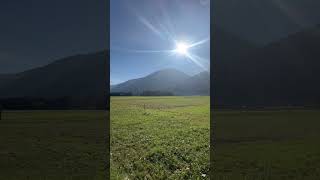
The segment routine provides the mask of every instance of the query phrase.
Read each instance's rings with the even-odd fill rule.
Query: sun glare
[[[175,51],[180,54],[185,55],[189,54],[188,53],[188,45],[182,42],[179,42],[178,44],[177,42],[176,49]]]

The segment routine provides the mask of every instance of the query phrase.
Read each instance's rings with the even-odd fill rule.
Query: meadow
[[[209,179],[209,154],[210,150],[209,141],[210,126],[209,97],[111,97],[111,179]],[[214,110],[211,114],[213,128],[214,145],[211,149],[211,156],[214,161],[212,165],[211,178],[218,180],[310,180],[320,179],[320,110],[274,110],[258,111]],[[0,123],[0,179],[16,180],[31,179],[45,179],[49,180],[62,179],[77,179],[81,180],[94,179],[108,179],[108,162],[106,137],[108,132],[106,120],[108,114],[104,111],[4,111]]]
[[[107,129],[106,117],[109,115],[104,111],[7,111],[2,113],[2,119],[0,123],[0,179],[13,180],[22,180],[26,179],[35,180],[60,180],[68,179],[90,180],[102,180],[107,179],[108,175],[107,164],[107,147],[106,143]]]
[[[214,123],[214,149],[211,153],[214,160],[214,165],[212,173],[213,179],[222,180],[313,180],[320,179],[320,117],[320,111],[316,110],[276,110],[254,111],[237,111],[215,110],[212,113],[212,120]]]
[[[110,111],[111,123],[111,179],[115,180],[119,179],[167,179],[209,179],[210,156],[210,101],[208,96],[204,97],[111,97],[111,107]]]

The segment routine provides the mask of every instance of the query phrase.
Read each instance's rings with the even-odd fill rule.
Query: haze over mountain
[[[107,103],[107,94],[108,90],[107,83],[109,79],[107,71],[109,66],[107,62],[109,56],[107,51],[101,52],[74,56],[55,61],[52,63],[45,66],[14,74],[0,74],[0,99],[21,98],[25,98],[50,99],[48,100],[63,98],[68,98],[68,106],[75,107],[105,108]]]
[[[216,1],[211,1],[214,26],[218,26],[228,31],[245,40],[262,45],[265,45],[272,42],[286,37],[290,34],[298,32],[316,25],[320,23],[320,1],[316,0],[258,0],[260,1],[252,0],[243,0],[239,1],[233,0],[214,0]]]
[[[177,82],[179,83],[175,86],[174,91],[181,95],[210,95],[210,73],[206,71],[204,71],[189,78],[185,81]]]
[[[285,106],[289,105],[294,106],[320,106],[320,86],[318,82],[320,75],[320,54],[319,50],[320,46],[320,25],[314,27],[291,35],[276,42],[268,44],[264,47],[252,49],[252,51],[248,53],[239,54],[238,57],[223,55],[225,59],[221,58],[214,61],[213,87],[213,99],[214,105],[219,106]],[[218,44],[217,40],[214,44]]]
[[[209,90],[210,84],[210,76],[208,72],[203,72],[194,76],[190,76],[182,72],[175,69],[165,69],[153,73],[145,77],[137,79],[133,79],[117,85],[111,86],[111,92],[116,92],[131,93],[134,95],[139,95],[145,91],[157,91],[170,92],[176,95],[209,95],[210,89]]]

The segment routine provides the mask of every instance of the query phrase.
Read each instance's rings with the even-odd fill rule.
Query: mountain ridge
[[[109,64],[107,62],[109,55],[109,51],[99,51],[101,52],[90,53],[81,55],[81,54],[64,58],[44,66],[39,67],[14,74],[5,74],[0,75],[0,99],[14,99],[18,98],[23,99],[38,99],[49,100],[62,98],[67,98],[68,102],[64,106],[89,108],[87,107],[103,109],[107,107],[107,83],[109,79],[107,71]]]
[[[320,57],[319,46],[320,48],[320,25],[315,26],[304,30],[300,32],[289,35],[288,37],[256,49],[250,53],[241,55],[234,60],[232,64],[225,64],[222,59],[216,60],[215,65],[216,70],[212,80],[215,88],[214,97],[211,98],[215,106],[223,107],[260,106],[320,106],[320,85],[317,83],[320,76],[318,69],[320,69],[320,63],[318,60]]]
[[[186,73],[179,71],[175,69],[170,68],[168,69],[163,69],[152,73],[146,76],[140,78],[129,80],[125,82],[115,85],[111,88],[111,92],[131,93],[134,95],[138,95],[146,91],[160,91],[171,92],[176,95],[207,95],[210,93],[204,94],[205,93],[196,94],[194,90],[193,92],[191,87],[190,91],[183,92],[178,86],[184,85],[182,82],[188,81],[202,73],[206,74],[208,78],[206,80],[209,87],[210,83],[209,78],[209,73],[202,72],[193,76],[187,75]],[[205,90],[202,92],[209,92],[209,90]]]

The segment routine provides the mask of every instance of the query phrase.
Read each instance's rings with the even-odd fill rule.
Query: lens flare
[[[177,43],[176,48],[176,50],[175,51],[180,54],[184,55],[188,54],[188,49],[189,47],[186,43],[181,42]]]

